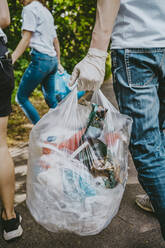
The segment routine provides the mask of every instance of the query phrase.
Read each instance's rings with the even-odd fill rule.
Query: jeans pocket
[[[111,53],[111,67],[113,80],[113,84],[115,85],[117,81],[118,75],[120,75],[118,74],[123,75],[123,66],[122,61],[124,61],[124,50],[122,50],[119,52],[116,50],[112,50]]]
[[[156,67],[154,67],[155,61],[155,57],[153,53],[151,52],[139,51],[128,49],[126,49],[125,54],[125,62],[127,77],[128,83],[130,87],[150,87],[158,85],[158,82],[156,74],[154,73],[155,69],[152,69]]]
[[[39,57],[38,59],[35,55],[32,55],[31,62],[31,66],[35,69],[41,71],[40,67],[41,69],[41,67],[40,63],[41,64]]]
[[[37,59],[34,57],[32,57],[32,66],[37,70],[40,72],[46,74],[44,73],[49,73],[50,71],[51,65],[51,61],[49,59],[45,59],[37,58]]]

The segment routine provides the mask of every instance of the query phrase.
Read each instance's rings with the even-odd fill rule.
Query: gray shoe
[[[154,212],[154,209],[148,196],[149,195],[143,194],[139,195],[136,195],[136,197],[135,201],[138,206],[144,210],[150,212]]]

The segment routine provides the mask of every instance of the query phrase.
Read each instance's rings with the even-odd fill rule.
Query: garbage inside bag
[[[68,88],[68,84],[70,77],[70,73],[69,75],[65,69],[63,73],[61,73],[58,71],[56,72],[55,77],[55,83],[54,96],[55,94],[54,109],[58,104],[58,103],[62,101],[71,91],[69,87]],[[80,99],[85,93],[85,91],[78,91],[77,94],[78,99]],[[42,88],[42,91],[45,98],[46,99],[47,99],[47,95],[45,90],[43,86]]]
[[[104,229],[111,221],[117,212],[123,195],[127,178],[128,147],[130,136],[132,121],[130,117],[120,114],[110,103],[100,90],[93,95],[90,105],[86,106],[78,104],[77,97],[77,89],[75,88],[64,101],[53,110],[47,113],[33,128],[30,135],[29,154],[27,181],[27,205],[31,213],[35,220],[48,230],[54,232],[64,231],[73,232],[80,235],[93,235],[98,233]]]

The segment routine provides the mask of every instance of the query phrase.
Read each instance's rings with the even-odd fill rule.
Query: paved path
[[[0,240],[0,248],[77,248],[148,248],[165,248],[165,243],[162,239],[157,221],[152,214],[144,212],[135,205],[134,200],[137,193],[143,192],[138,183],[135,170],[130,155],[129,158],[129,176],[128,181],[122,202],[118,213],[109,226],[98,235],[85,237],[80,237],[74,234],[52,233],[48,232],[34,221],[27,209],[25,201],[26,195],[26,183],[25,185],[27,167],[28,149],[27,144],[23,144],[22,147],[16,148],[10,150],[15,162],[16,182],[16,199],[17,210],[23,215],[23,222],[24,234],[21,240],[8,244],[1,239]],[[105,94],[114,105],[115,101],[111,84],[104,84],[103,91]]]

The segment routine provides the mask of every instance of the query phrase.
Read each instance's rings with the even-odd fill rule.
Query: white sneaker
[[[135,201],[138,206],[144,210],[150,212],[154,212],[154,209],[149,198],[147,194],[142,194],[140,195],[136,195],[136,197]]]
[[[15,240],[17,238],[21,237],[23,232],[23,230],[21,226],[22,217],[21,217],[19,213],[16,212],[16,218],[15,218],[8,220],[4,220],[1,214],[2,229],[2,233],[4,240],[9,241]]]

